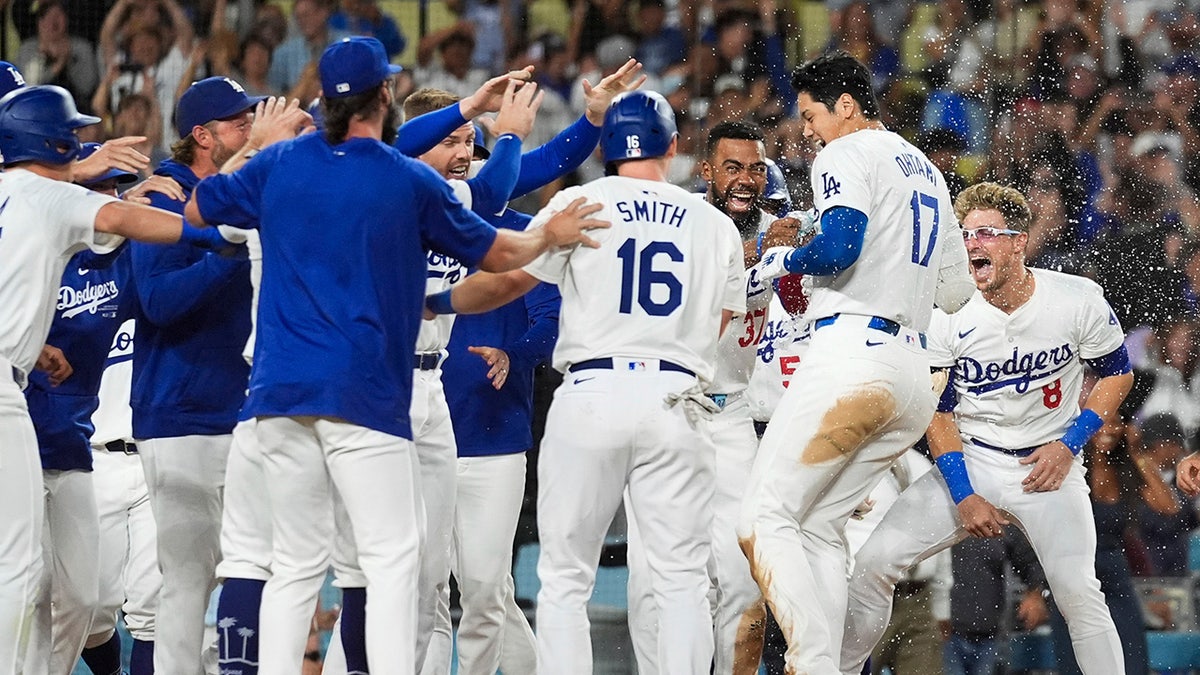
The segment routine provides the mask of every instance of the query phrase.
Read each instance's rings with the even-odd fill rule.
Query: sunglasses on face
[[[990,227],[982,227],[973,229],[964,229],[962,232],[964,242],[968,241],[975,238],[982,242],[990,242],[1001,236],[1015,236],[1022,233],[1018,231],[1009,229]]]

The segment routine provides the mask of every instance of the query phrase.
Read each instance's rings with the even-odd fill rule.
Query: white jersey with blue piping
[[[1082,360],[1103,357],[1121,346],[1125,338],[1120,325],[1096,282],[1080,277],[1031,267],[1036,286],[1030,300],[1009,314],[990,304],[977,292],[966,306],[951,316],[936,310],[927,336],[932,367],[954,367],[953,384],[958,401],[954,411],[963,440],[976,439],[994,447],[1013,449],[1033,447],[1060,438],[1078,414],[1084,364]]]

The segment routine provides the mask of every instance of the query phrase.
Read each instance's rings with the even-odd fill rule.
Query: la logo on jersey
[[[822,174],[822,187],[825,199],[828,199],[834,195],[840,194],[840,182],[837,181],[835,177],[826,172]]]
[[[635,134],[626,135],[626,158],[640,158],[642,155],[642,151],[640,148],[640,136]]]

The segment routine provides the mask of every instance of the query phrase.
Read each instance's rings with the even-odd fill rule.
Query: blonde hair
[[[423,88],[415,91],[406,98],[403,104],[403,112],[406,120],[410,120],[421,115],[439,110],[459,101],[460,97],[446,91],[434,88]]]
[[[982,182],[963,190],[955,201],[954,208],[956,216],[961,223],[972,210],[995,210],[1001,213],[1006,225],[1009,229],[1027,233],[1032,219],[1031,210],[1027,201],[1020,191],[1013,188],[990,182]]]

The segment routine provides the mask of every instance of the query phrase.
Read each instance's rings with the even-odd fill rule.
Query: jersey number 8
[[[672,272],[653,269],[654,258],[661,253],[674,262],[683,262],[684,255],[672,242],[654,241],[639,250],[635,239],[629,237],[616,252],[622,263],[622,282],[619,312],[631,315],[635,285],[637,289],[637,304],[650,316],[668,316],[681,305],[683,290],[681,282]],[[655,285],[666,287],[666,300],[657,301],[653,298]]]

